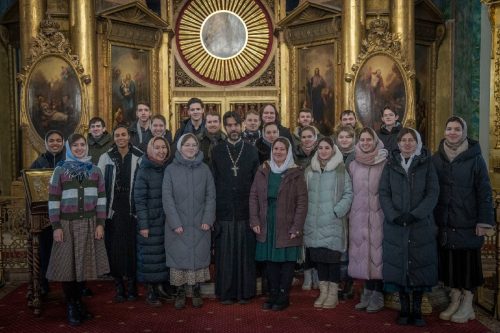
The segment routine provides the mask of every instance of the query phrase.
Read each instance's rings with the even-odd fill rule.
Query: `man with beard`
[[[216,295],[222,304],[232,304],[237,301],[241,304],[246,304],[256,293],[255,244],[255,236],[249,226],[249,195],[254,176],[259,165],[258,153],[255,147],[241,139],[241,118],[239,114],[233,111],[227,111],[223,117],[223,123],[228,137],[226,141],[215,146],[212,153],[212,165],[216,187],[216,220],[214,236],[215,246],[216,274]]]
[[[221,120],[220,114],[214,111],[210,111],[212,112],[207,113],[205,121],[205,128],[203,128],[202,132],[197,136],[199,140],[200,144],[200,149],[203,153],[204,157],[203,162],[210,166],[212,165],[212,153],[213,149],[216,145],[225,141],[227,136],[221,131]]]

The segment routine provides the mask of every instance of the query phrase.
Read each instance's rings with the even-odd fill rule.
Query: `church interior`
[[[103,0],[2,0],[0,4],[0,72],[4,78],[0,83],[0,143],[0,247],[0,287],[14,281],[33,281],[33,267],[37,265],[37,233],[46,221],[36,209],[38,190],[27,199],[21,172],[45,149],[44,137],[47,130],[55,128],[68,135],[74,132],[88,133],[88,120],[96,116],[103,118],[110,129],[118,122],[133,122],[138,101],[150,101],[152,113],[164,115],[172,133],[187,116],[187,102],[192,96],[204,100],[206,110],[221,113],[232,110],[242,114],[272,103],[279,111],[281,123],[291,129],[296,128],[299,109],[308,107],[314,111],[315,124],[324,135],[330,135],[344,109],[354,110],[362,125],[377,129],[380,125],[380,109],[389,104],[404,125],[419,130],[426,147],[435,152],[443,136],[445,121],[453,114],[466,120],[471,138],[479,141],[489,170],[496,212],[500,187],[500,2],[495,0]],[[478,290],[476,302],[492,320],[500,319],[500,231],[496,229],[487,238],[482,250],[484,286]],[[39,312],[41,301],[36,297],[30,305]],[[438,296],[428,301],[429,310],[440,301]]]

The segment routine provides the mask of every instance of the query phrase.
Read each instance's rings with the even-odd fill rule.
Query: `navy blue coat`
[[[385,166],[380,180],[379,199],[385,217],[384,224],[383,255],[383,274],[384,282],[392,283],[406,287],[433,286],[438,283],[438,270],[437,247],[436,241],[437,231],[432,213],[437,201],[439,193],[439,186],[436,172],[431,160],[430,154],[423,147],[421,155],[415,157],[411,164],[407,174],[401,165],[401,156],[399,150],[393,151],[391,157]],[[410,213],[416,218],[413,223],[405,225],[396,224],[394,220],[404,213]]]
[[[134,199],[137,218],[138,231],[142,229],[149,229],[148,239],[137,233],[137,276],[139,281],[147,283],[156,283],[168,281],[168,270],[166,264],[164,241],[165,227],[165,216],[162,203],[162,187],[164,172],[166,165],[161,166],[153,163],[144,155],[136,176],[134,188]]]
[[[485,161],[482,156],[479,142],[468,139],[469,147],[466,151],[460,154],[450,163],[443,149],[444,140],[440,142],[439,150],[433,156],[433,162],[437,171],[441,190],[438,203],[434,212],[435,219],[440,231],[440,245],[445,248],[452,249],[480,249],[484,241],[484,237],[475,236],[476,224],[494,225],[494,215],[492,197],[492,190]]]

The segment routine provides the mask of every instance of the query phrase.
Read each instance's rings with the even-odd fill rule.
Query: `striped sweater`
[[[49,218],[54,229],[62,229],[60,220],[71,220],[96,217],[96,223],[99,225],[104,225],[106,214],[106,200],[104,179],[99,168],[95,166],[92,167],[89,177],[80,183],[77,179],[73,179],[65,172],[65,168],[59,166],[55,168],[49,184],[49,200],[48,204],[49,212]]]

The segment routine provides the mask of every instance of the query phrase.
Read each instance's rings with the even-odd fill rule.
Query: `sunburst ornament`
[[[224,86],[239,84],[251,78],[262,68],[269,58],[273,45],[272,22],[268,12],[262,3],[258,0],[193,0],[187,2],[180,11],[176,26],[176,44],[181,60],[186,68],[207,83]]]

